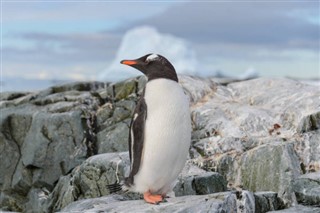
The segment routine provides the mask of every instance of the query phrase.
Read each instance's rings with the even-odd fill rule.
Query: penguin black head
[[[175,70],[172,64],[164,57],[160,55],[156,54],[148,54],[146,55],[141,57],[137,59],[131,60],[123,60],[119,63],[123,64],[128,65],[137,69],[146,75],[149,81],[154,79],[163,78],[169,79],[178,82],[178,78]]]

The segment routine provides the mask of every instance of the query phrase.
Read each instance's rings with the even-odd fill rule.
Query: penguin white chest
[[[164,194],[171,190],[174,182],[184,166],[187,158],[191,139],[191,123],[188,99],[180,85],[175,81],[164,79],[156,79],[147,83],[145,91],[145,100],[147,107],[147,117],[145,127],[143,151],[139,171],[134,177],[134,184],[135,191],[142,192],[150,191],[153,193],[160,193]]]

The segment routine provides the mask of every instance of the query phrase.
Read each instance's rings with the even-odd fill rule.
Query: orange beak
[[[137,64],[137,61],[133,60],[122,60],[120,63],[122,64],[129,65],[129,66]]]

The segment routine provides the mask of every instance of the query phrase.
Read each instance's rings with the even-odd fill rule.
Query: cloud
[[[190,2],[176,5],[170,8],[162,14],[158,14],[148,19],[134,23],[133,26],[137,26],[143,24],[150,24],[154,26],[162,33],[168,33],[189,40],[194,46],[200,63],[208,70],[221,70],[229,72],[236,75],[251,67],[256,68],[263,76],[296,76],[298,77],[315,76],[319,77],[319,54],[320,46],[319,41],[320,31],[319,2],[275,1],[234,1],[230,2],[216,1],[210,2]]]
[[[1,75],[14,77],[19,76],[30,79],[57,79],[92,80],[101,70],[105,68],[114,56],[119,42],[122,37],[116,34],[100,33],[88,33],[66,34],[34,33],[26,33],[21,35],[14,35],[16,40],[21,40],[31,44],[27,46],[13,45],[8,45],[4,42],[2,49],[3,68]]]
[[[128,30],[136,26],[147,25],[154,26],[161,34],[169,34],[190,41],[196,52],[199,62],[206,68],[212,70],[235,71],[242,72],[252,66],[265,73],[273,72],[279,76],[284,69],[287,73],[300,73],[307,72],[311,75],[319,70],[319,6],[319,2],[313,1],[214,1],[174,3],[162,2],[97,2],[68,2],[64,1],[54,2],[7,2],[2,3],[3,31],[3,71],[5,75],[50,78],[60,78],[67,77],[79,79],[88,76],[96,75],[111,63],[115,56],[123,34]]]
[[[2,49],[4,61],[27,62],[34,62],[44,64],[54,64],[56,65],[60,63],[68,64],[76,62],[86,62],[107,61],[113,56],[120,41],[120,36],[114,34],[100,33],[89,33],[67,34],[34,33],[27,33],[20,35],[15,35],[17,40],[21,39],[29,43],[33,44],[29,47],[25,48],[12,45],[5,45]]]
[[[88,1],[46,1],[21,1],[11,2],[7,1],[2,3],[2,20],[4,24],[4,30],[13,31],[28,30],[40,32],[39,31],[47,32],[60,31],[70,32],[79,31],[83,32],[89,29],[95,28],[97,30],[103,27],[109,30],[131,22],[147,18],[158,13],[161,13],[173,5],[178,4],[173,2],[156,2],[104,1],[96,1],[92,2]]]
[[[196,43],[220,43],[254,45],[263,45],[267,48],[304,48],[308,49],[319,50],[319,23],[316,24],[310,21],[310,17],[319,17],[317,9],[319,6],[319,2],[295,2],[259,1],[255,2],[251,1],[240,1],[224,2],[219,1],[215,2],[191,2],[175,5],[163,13],[138,23],[136,25],[147,24],[151,24],[156,27],[162,32],[169,33],[188,39]]]

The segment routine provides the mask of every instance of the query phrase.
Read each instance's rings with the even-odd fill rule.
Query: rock
[[[178,183],[176,184],[174,189],[175,195],[175,196],[196,195],[201,195],[210,194],[216,192],[221,192],[226,190],[227,188],[227,183],[225,179],[218,173],[210,172],[206,172],[206,173],[194,175],[180,176]]]
[[[268,213],[303,213],[301,212],[306,213],[318,213],[320,212],[320,208],[318,207],[314,207],[299,205],[297,205],[283,210],[275,211],[268,211]]]
[[[87,89],[99,88],[104,86],[104,83],[92,82],[94,83],[76,83],[54,87],[39,92],[14,95],[9,96],[1,101],[0,136],[0,148],[1,152],[0,161],[0,169],[7,172],[1,172],[0,177],[0,185],[1,189],[0,200],[0,206],[7,206],[5,210],[18,211],[22,211],[26,209],[25,205],[36,208],[42,205],[42,201],[33,202],[41,191],[48,193],[53,189],[60,176],[65,175],[78,165],[79,165],[90,155],[94,152],[94,138],[91,124],[95,121],[94,113],[100,104],[100,99],[91,94]],[[30,211],[36,211],[31,208]]]
[[[253,198],[253,193],[248,191],[244,191],[240,192],[241,191],[236,191],[235,193],[231,193],[226,196],[224,202],[220,211],[218,212],[244,212],[253,213],[256,211],[254,197]]]
[[[270,137],[271,134],[282,138],[291,137],[296,133],[302,133],[299,124],[305,120],[308,115],[316,114],[319,112],[317,96],[320,94],[315,91],[315,86],[302,84],[295,81],[278,79],[266,79],[263,78],[229,84],[226,86],[218,86],[210,99],[198,105],[192,112],[196,129],[205,129],[210,132],[214,131],[217,135],[241,138],[246,137]],[[207,137],[205,131],[203,137]],[[278,128],[274,129],[276,123]]]
[[[247,188],[254,191],[261,191],[270,190],[278,192],[281,196],[283,198],[290,200],[293,192],[291,188],[291,180],[297,178],[301,173],[299,165],[299,160],[293,148],[293,144],[270,144],[251,150],[242,155],[242,158],[239,164],[240,164],[241,179],[238,183],[242,183],[244,188]],[[269,153],[273,154],[271,159]]]
[[[140,94],[146,82],[146,78],[143,76],[138,76],[140,77],[133,78],[123,81],[110,84],[107,89],[108,94],[113,98],[113,100],[117,101],[128,98],[128,97],[133,95]]]
[[[129,171],[129,161],[127,152],[121,153],[110,153],[93,156],[84,162],[81,166],[66,177],[60,179],[54,191],[50,196],[49,200],[51,201],[48,208],[50,212],[57,211],[74,201],[104,196],[109,194],[106,185],[114,182],[123,180],[123,177],[128,175]],[[173,189],[175,196],[198,195],[211,194],[215,192],[219,192],[226,191],[226,181],[220,174],[212,172],[207,172],[188,162],[180,175],[177,183]],[[261,209],[262,213],[264,208],[268,210],[279,209],[283,207],[282,201],[277,197],[277,193],[271,192],[262,193],[255,195],[247,191],[228,194],[222,208],[229,212],[230,208],[234,209],[248,208],[247,212],[252,212],[256,209]],[[127,200],[138,199],[142,198],[139,194],[133,193],[129,196],[121,194],[121,200]],[[215,195],[224,198],[225,193]],[[234,205],[230,207],[230,202]],[[86,205],[86,201],[82,202]],[[112,195],[112,197],[119,195]],[[82,211],[83,209],[78,209]]]
[[[263,213],[268,211],[282,209],[285,207],[283,202],[282,199],[279,198],[277,193],[273,192],[269,191],[271,192],[258,192],[254,193],[255,205],[255,209],[256,209],[255,213]]]
[[[28,194],[28,200],[25,205],[24,212],[31,213],[35,211],[35,210],[38,212],[47,212],[46,209],[43,208],[45,203],[47,202],[49,191],[44,189],[36,188],[34,188],[30,190]]]
[[[297,136],[296,137],[296,141],[294,144],[294,148],[299,157],[300,161],[300,166],[303,173],[310,173],[318,171],[320,171],[320,149],[319,145],[320,137],[320,131],[319,129]]]
[[[319,90],[314,86],[287,79],[272,79],[262,78],[236,82],[231,79],[201,78],[190,76],[179,76],[180,83],[189,97],[193,129],[189,160],[174,189],[177,198],[170,198],[168,203],[150,207],[141,201],[130,201],[140,199],[141,195],[133,193],[114,195],[109,195],[106,185],[122,179],[129,171],[128,146],[129,125],[134,108],[146,82],[146,77],[139,77],[116,83],[80,82],[55,86],[41,91],[30,93],[2,93],[0,100],[0,170],[5,172],[0,172],[0,211],[49,212],[57,211],[69,205],[82,203],[88,211],[96,208],[104,210],[116,206],[115,209],[127,211],[124,207],[141,208],[148,212],[154,207],[162,211],[171,211],[182,209],[186,206],[185,211],[197,210],[200,203],[204,209],[211,204],[215,212],[264,212],[278,209],[299,203],[311,205],[318,202],[318,179],[305,175],[320,172],[320,128]],[[98,203],[98,207],[87,207],[93,203]],[[127,206],[119,206],[120,199],[122,203]]]
[[[2,92],[0,97],[0,101],[9,101],[25,96],[31,93],[27,92]]]
[[[129,125],[128,127],[128,125],[129,119],[128,122],[121,122],[113,125],[101,131],[97,134],[97,138],[98,142],[97,144],[98,152],[99,154],[103,153],[114,152],[118,152],[127,151],[128,149]]]
[[[79,168],[87,168],[88,174],[83,170],[79,173],[74,172],[75,178],[67,174],[79,165],[88,157],[98,153],[127,151],[130,117],[135,107],[135,102],[145,83],[145,78],[139,77],[115,85],[96,82],[88,82],[74,83],[56,86],[35,93],[15,94],[7,95],[1,100],[2,114],[2,129],[0,149],[8,155],[1,155],[0,168],[9,172],[0,174],[2,187],[0,198],[0,202],[8,203],[8,210],[15,210],[22,211],[27,205],[31,212],[36,210],[32,206],[42,211],[59,208],[75,200],[90,196],[94,197],[106,194],[102,186],[98,185],[101,189],[94,188],[95,175],[100,174],[100,171],[86,164]],[[86,193],[80,194],[77,187],[71,187],[66,182],[79,181],[80,175],[83,181],[77,186]],[[10,196],[6,196],[6,192],[10,192]],[[58,194],[58,189],[64,192]],[[101,185],[106,183],[101,180]],[[12,107],[15,107],[13,115]],[[53,204],[53,200],[58,202]]]
[[[145,77],[136,77],[138,78],[129,79],[125,81],[117,83],[111,84],[107,87],[106,91],[110,97],[111,102],[106,103],[98,110],[97,115],[97,126],[98,124],[97,143],[98,153],[118,152],[127,151],[128,149],[128,145],[129,127],[131,120],[132,115],[135,108],[137,99],[140,95],[142,91],[145,81]]]
[[[132,201],[123,201],[122,197],[117,195],[93,199],[81,201],[76,202],[71,204],[65,208],[60,211],[63,212],[70,212],[74,211],[85,212],[127,212],[129,208],[131,212],[218,212],[219,207],[223,204],[222,200],[216,199],[215,196],[206,195],[202,196],[194,196],[171,198],[167,198],[168,202],[157,205],[151,205],[146,203],[142,200]]]
[[[67,91],[95,91],[101,88],[106,88],[108,85],[108,83],[93,81],[95,82],[76,82],[64,84],[59,85],[51,87],[53,91],[53,93],[59,93]]]
[[[319,93],[314,86],[307,85],[291,80],[261,78],[242,82],[230,83],[225,86],[217,85],[212,92],[202,92],[202,98],[197,92],[195,100],[202,100],[192,104],[192,119],[194,126],[192,137],[193,142],[191,152],[191,156],[194,162],[206,170],[218,172],[226,177],[231,188],[239,186],[252,191],[269,190],[278,192],[280,197],[286,200],[288,206],[295,200],[292,188],[292,180],[296,179],[310,167],[318,171],[320,159],[318,144],[320,134],[318,129],[319,117]],[[200,90],[205,91],[209,90],[202,87]]]
[[[49,197],[50,202],[47,208],[51,211],[55,211],[59,210],[71,202],[78,200],[98,197],[107,195],[109,194],[106,185],[121,181],[129,175],[130,167],[128,152],[123,152],[121,153],[107,153],[93,156],[89,158],[69,175],[60,179],[56,187]],[[174,190],[176,196],[209,194],[215,192],[225,191],[227,189],[225,180],[219,173],[207,172],[188,162],[179,178]],[[126,199],[134,199],[141,198],[139,194],[133,193]]]
[[[223,192],[205,195],[193,195],[167,198],[167,202],[161,203],[158,205],[151,205],[142,200],[129,201],[121,195],[114,195],[98,198],[82,200],[72,203],[60,211],[63,212],[70,212],[74,211],[81,212],[127,212],[129,208],[131,212],[212,212],[216,213],[229,212],[263,212],[260,210],[255,208],[254,194],[247,191],[241,192]],[[275,202],[273,199],[271,202]],[[265,203],[264,205],[269,205]]]
[[[55,188],[52,193],[51,193],[45,208],[47,208],[50,212],[59,210],[67,205],[72,202],[81,199],[85,199],[98,197],[108,195],[109,193],[106,185],[111,184],[124,179],[124,175],[129,173],[129,157],[127,152],[122,153],[109,153],[97,155],[93,156],[89,158],[80,166],[73,170],[73,172],[67,176],[61,177]]]
[[[179,82],[183,88],[186,94],[189,96],[191,104],[193,104],[200,103],[198,104],[204,103],[210,99],[213,95],[215,92],[217,88],[217,83],[210,79],[196,78],[198,77],[188,76],[179,76]]]
[[[294,181],[293,187],[293,191],[295,192],[297,199],[298,202],[304,205],[319,205],[320,207],[320,172],[313,172],[315,173],[310,173],[302,175]]]

